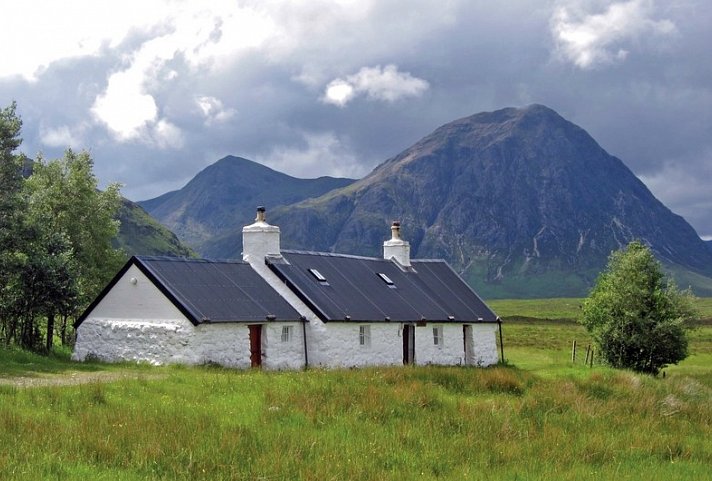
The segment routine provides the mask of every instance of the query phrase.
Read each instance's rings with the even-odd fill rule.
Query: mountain
[[[535,105],[520,109],[512,108],[478,114],[446,124],[396,156],[383,163],[363,179],[320,197],[272,211],[269,221],[281,227],[283,247],[332,251],[377,256],[392,219],[400,220],[414,258],[445,258],[485,297],[539,297],[584,295],[606,262],[609,254],[634,239],[644,240],[683,286],[692,283],[701,294],[712,294],[712,252],[684,219],[668,210],[619,159],[608,154],[588,133],[545,106]],[[239,244],[238,231],[224,247]],[[268,198],[265,204],[273,208],[275,202]],[[224,255],[235,256],[235,248]]]
[[[123,198],[119,214],[120,227],[118,235],[113,242],[114,248],[121,248],[129,255],[165,255],[189,257],[196,255],[190,249],[180,242],[176,236],[150,216],[145,210],[135,203]]]
[[[329,191],[352,184],[352,179],[325,177],[314,179],[299,179],[273,170],[262,165],[240,157],[227,156],[206,168],[181,189],[139,203],[146,211],[176,234],[183,241],[207,257],[224,257],[221,237],[236,231],[241,231],[242,226],[253,222],[255,206],[266,205],[272,208],[295,203],[311,197],[317,197]]]
[[[195,255],[193,251],[182,243],[175,235],[145,212],[139,205],[127,199],[122,197],[118,217],[120,224],[119,232],[112,242],[114,248],[121,248],[129,255],[165,255],[191,257]],[[24,178],[28,178],[33,174],[34,159],[24,158],[22,174]]]

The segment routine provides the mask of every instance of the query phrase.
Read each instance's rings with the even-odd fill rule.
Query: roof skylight
[[[313,268],[309,268],[308,271],[320,282],[327,282],[327,280],[317,269]]]
[[[384,273],[377,273],[380,278],[389,286],[391,286],[395,287],[395,285],[393,281]]]

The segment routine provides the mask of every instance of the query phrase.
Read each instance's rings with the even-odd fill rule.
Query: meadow
[[[585,331],[560,311],[538,318],[522,307],[517,314],[505,314],[495,307],[508,321],[504,326],[506,364],[485,369],[458,367],[403,367],[297,372],[234,371],[217,367],[160,367],[71,363],[64,354],[51,359],[0,349],[0,479],[190,480],[353,480],[414,479],[433,480],[640,480],[712,480],[712,327],[703,325],[690,332],[692,356],[657,378],[583,364],[583,357],[571,362],[570,349],[573,338],[582,346],[589,342]],[[22,387],[27,378],[44,381],[77,379],[84,376],[91,382]]]

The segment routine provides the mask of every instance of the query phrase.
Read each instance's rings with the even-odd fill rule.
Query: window
[[[394,288],[396,287],[393,281],[384,273],[377,273],[378,276],[387,284],[389,288]]]
[[[441,326],[434,326],[433,329],[433,339],[434,345],[438,347],[442,347],[443,345],[443,327]]]
[[[308,270],[311,275],[318,281],[320,285],[328,286],[329,285],[325,276],[316,269],[314,268],[309,268]]]
[[[292,326],[283,326],[282,329],[281,338],[281,342],[283,343],[287,343],[291,342],[292,338]]]
[[[312,268],[311,268],[307,270],[320,282],[326,282],[326,278],[316,269]]]
[[[363,326],[359,326],[359,345],[366,347],[370,347],[371,343],[371,339],[370,326],[366,325],[361,325]]]

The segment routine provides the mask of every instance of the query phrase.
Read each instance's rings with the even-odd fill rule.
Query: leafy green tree
[[[7,344],[11,341],[14,331],[14,311],[18,294],[15,288],[18,283],[18,276],[26,257],[22,255],[21,249],[23,244],[26,206],[27,204],[23,189],[22,167],[25,159],[23,155],[15,152],[22,142],[20,135],[22,123],[16,112],[16,105],[14,101],[10,106],[0,109],[0,336]]]
[[[689,322],[694,319],[693,296],[689,291],[680,291],[671,281],[667,281],[658,262],[649,248],[636,240],[622,250],[613,253],[604,272],[599,276],[594,287],[584,302],[582,323],[592,336],[603,359],[613,367],[632,369],[639,372],[656,374],[667,365],[677,363],[687,357],[688,347],[686,328]]]
[[[46,162],[41,158],[35,162],[32,175],[26,182],[29,198],[28,214],[33,224],[43,226],[51,232],[63,236],[72,255],[72,264],[56,259],[46,259],[45,267],[73,270],[76,283],[71,289],[73,302],[64,304],[54,304],[58,310],[45,312],[49,321],[53,320],[57,314],[61,314],[62,323],[61,330],[64,341],[67,319],[77,315],[99,292],[125,260],[123,252],[112,247],[112,239],[117,235],[119,224],[117,220],[121,199],[118,184],[113,184],[103,191],[98,190],[96,177],[93,172],[93,161],[87,151],[77,153],[67,149],[63,158]],[[70,289],[68,285],[61,289]]]
[[[23,168],[28,159],[16,152],[22,141],[20,134],[22,123],[16,112],[16,103],[0,110],[0,340],[34,350],[51,350],[55,333],[55,320],[59,318],[62,341],[66,340],[68,320],[75,317],[98,293],[124,260],[123,253],[111,247],[118,230],[117,218],[121,200],[118,185],[112,184],[103,192],[98,190],[91,157],[87,152],[75,153],[68,149],[62,159],[46,162],[41,158],[33,164],[33,172],[29,179],[23,178]]]
[[[19,294],[14,297],[13,311],[16,325],[14,328],[15,338],[22,348],[48,352],[52,350],[54,335],[55,319],[57,315],[64,316],[73,313],[77,306],[78,290],[76,279],[76,265],[68,239],[63,234],[49,230],[36,224],[32,229],[38,229],[25,245],[23,255],[25,261],[21,263],[14,291]],[[46,333],[44,346],[42,343],[41,322],[45,318]]]

